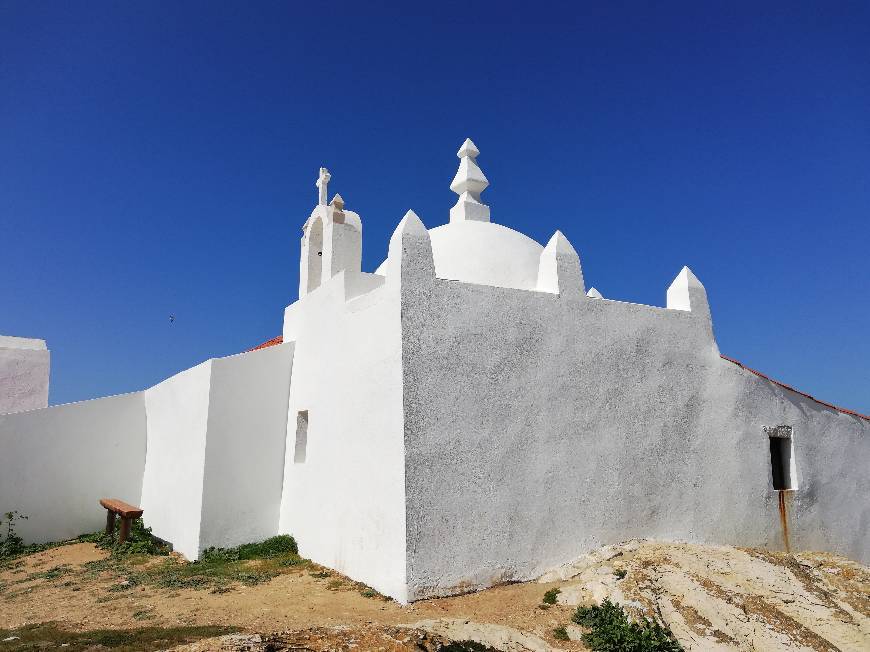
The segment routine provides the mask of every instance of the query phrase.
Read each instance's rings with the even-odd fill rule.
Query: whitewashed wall
[[[202,507],[202,498],[212,361],[207,361],[170,378],[144,392],[147,415],[147,450],[141,500],[144,522],[151,527],[155,535],[173,544],[175,550],[192,559],[196,559],[200,550],[200,526]]]
[[[289,403],[288,431],[280,530],[295,536],[303,555],[346,574],[400,600],[405,600],[405,564],[404,475],[399,298],[383,286],[346,303],[345,273],[339,274],[287,309],[283,338],[296,344]],[[297,412],[308,410],[309,422],[305,462],[294,462]],[[370,278],[366,282],[349,279],[347,292],[352,295],[361,285],[373,286],[384,281]]]
[[[227,547],[262,540],[278,533],[278,514],[281,496],[289,382],[293,356],[293,344],[286,344],[223,358],[210,360],[175,376],[145,391],[145,401],[148,417],[148,444],[142,493],[144,520],[157,536],[172,543],[175,550],[192,560],[197,559],[202,550],[210,546]]]
[[[283,479],[287,408],[294,345],[288,344],[206,362],[170,378],[144,392],[0,416],[0,511],[18,510],[30,517],[18,528],[27,541],[43,541],[74,536],[103,527],[105,516],[98,499],[112,496],[143,507],[145,524],[189,559],[196,559],[207,546],[230,546],[261,540],[277,533]]]
[[[408,585],[410,599],[465,590],[506,580],[527,579],[586,550],[633,537],[644,537],[782,548],[782,537],[776,492],[772,489],[768,440],[763,425],[793,425],[799,488],[789,499],[792,547],[835,551],[868,562],[870,547],[870,425],[866,420],[836,412],[765,381],[718,357],[704,315],[584,297],[568,301],[556,295],[435,280],[404,296],[402,310],[406,460]]]
[[[146,424],[144,396],[140,392],[13,414],[0,415],[0,512],[18,510],[30,517],[16,526],[19,534],[28,542],[41,542],[66,539],[105,527],[105,510],[98,505],[101,498],[112,496],[135,504],[140,500],[146,444]]]
[[[44,340],[5,336],[0,336],[0,414],[25,411],[42,408],[48,406],[50,361],[50,355]]]
[[[294,345],[287,343],[212,361],[201,522],[200,550],[210,546],[226,547],[263,540],[277,534],[283,479],[285,446],[287,438],[287,406]]]

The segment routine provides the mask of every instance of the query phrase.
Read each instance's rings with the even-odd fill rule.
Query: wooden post
[[[107,510],[107,514],[105,534],[113,536],[114,532],[115,520],[115,514],[112,510]]]
[[[120,530],[119,543],[123,544],[129,536],[131,525],[131,518],[126,517],[122,517]]]

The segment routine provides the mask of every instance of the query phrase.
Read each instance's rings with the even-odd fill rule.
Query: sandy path
[[[459,619],[508,627],[537,636],[553,647],[565,650],[584,650],[578,641],[558,641],[551,636],[555,627],[568,624],[576,605],[598,603],[607,598],[624,605],[630,613],[664,619],[688,651],[734,650],[827,652],[836,650],[862,652],[870,651],[870,569],[840,557],[818,553],[786,554],[730,547],[648,542],[630,542],[597,550],[547,575],[545,582],[501,586],[470,595],[421,601],[407,607],[379,597],[364,597],[356,585],[334,573],[327,577],[313,577],[312,568],[300,567],[256,586],[233,585],[228,592],[136,586],[115,592],[120,580],[109,572],[87,575],[85,564],[108,556],[91,544],[77,544],[46,551],[21,560],[17,567],[0,570],[0,629],[54,620],[73,630],[189,625],[226,625],[257,633],[305,631],[305,637],[319,628],[331,646],[338,638],[384,640],[391,649],[396,625],[443,619]],[[560,587],[559,603],[547,609],[540,608],[545,590]],[[62,565],[68,570],[28,579]],[[581,631],[569,628],[576,637]]]
[[[24,624],[55,621],[70,629],[131,628],[147,626],[206,625],[236,626],[250,632],[271,632],[335,626],[396,625],[437,618],[462,618],[505,625],[536,634],[554,643],[552,629],[568,622],[573,608],[558,605],[546,610],[537,608],[548,585],[529,583],[499,587],[471,595],[422,601],[405,607],[391,600],[363,597],[358,590],[349,588],[329,589],[331,578],[316,579],[306,570],[279,576],[263,584],[251,587],[235,585],[230,592],[217,594],[195,589],[165,589],[148,586],[137,586],[122,592],[107,591],[119,582],[111,576],[88,579],[79,574],[86,562],[104,559],[109,555],[93,545],[83,543],[56,548],[25,558],[21,567],[0,572],[0,582],[7,587],[0,596],[0,628],[13,628]],[[28,574],[43,572],[64,563],[73,570],[55,579],[37,579],[21,582]],[[585,650],[579,643],[566,643],[561,648],[568,650]]]

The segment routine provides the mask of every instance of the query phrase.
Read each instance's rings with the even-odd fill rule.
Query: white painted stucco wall
[[[196,559],[200,550],[200,526],[202,507],[202,491],[204,474],[212,360],[210,360],[170,378],[144,392],[147,415],[147,450],[140,506],[144,509],[143,519],[156,536],[172,543],[175,550],[192,559]]]
[[[228,547],[261,540],[277,534],[283,476],[288,392],[294,345],[286,344],[204,362],[145,391],[148,420],[148,444],[142,493],[143,518],[155,535],[173,544],[174,549],[194,561],[207,546]]]
[[[56,540],[95,530],[104,525],[105,513],[98,504],[99,498],[112,497],[143,506],[145,524],[189,559],[196,559],[207,546],[232,546],[262,540],[277,533],[283,480],[287,409],[293,347],[292,343],[205,362],[170,378],[143,392],[0,416],[0,511],[16,510],[30,517],[18,529],[27,541]]]
[[[283,481],[285,448],[287,429],[287,406],[294,345],[287,343],[228,357],[212,360],[201,521],[200,550],[210,546],[231,547],[244,543],[260,541],[277,534]]]
[[[140,500],[146,445],[146,419],[143,393],[128,394],[12,414],[0,415],[0,512],[16,510],[30,517],[15,525],[18,532],[27,542],[42,542],[66,539],[105,527],[105,512],[98,503],[102,497],[115,497],[135,504]]]
[[[48,406],[50,364],[50,354],[44,340],[9,336],[0,336],[0,414],[25,411],[42,408]]]
[[[800,489],[788,498],[792,548],[832,550],[866,562],[870,559],[870,476],[865,472],[870,455],[870,423],[832,410],[763,380],[718,357],[706,313],[664,309],[578,296],[570,297],[432,279],[402,298],[403,365],[406,442],[407,541],[409,599],[451,593],[508,580],[527,579],[586,550],[633,537],[644,537],[782,548],[777,492],[772,489],[768,440],[763,425],[793,425]]]
[[[405,599],[405,544],[404,473],[399,302],[397,295],[384,285],[364,295],[345,301],[361,284],[342,272],[291,306],[285,312],[284,341],[296,344],[289,401],[288,429],[280,530],[296,537],[301,554],[401,600]],[[307,409],[309,418],[305,461],[295,462],[297,413]]]

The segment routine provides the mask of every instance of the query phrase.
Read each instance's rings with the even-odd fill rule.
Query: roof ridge
[[[747,366],[735,359],[720,353],[721,358],[734,364],[754,374],[783,388],[798,394],[817,403],[842,413],[858,417],[870,421],[870,416],[826,402],[780,381],[774,379],[759,371]]]
[[[256,346],[247,350],[249,352],[281,344],[283,343],[283,335],[279,335]]]

